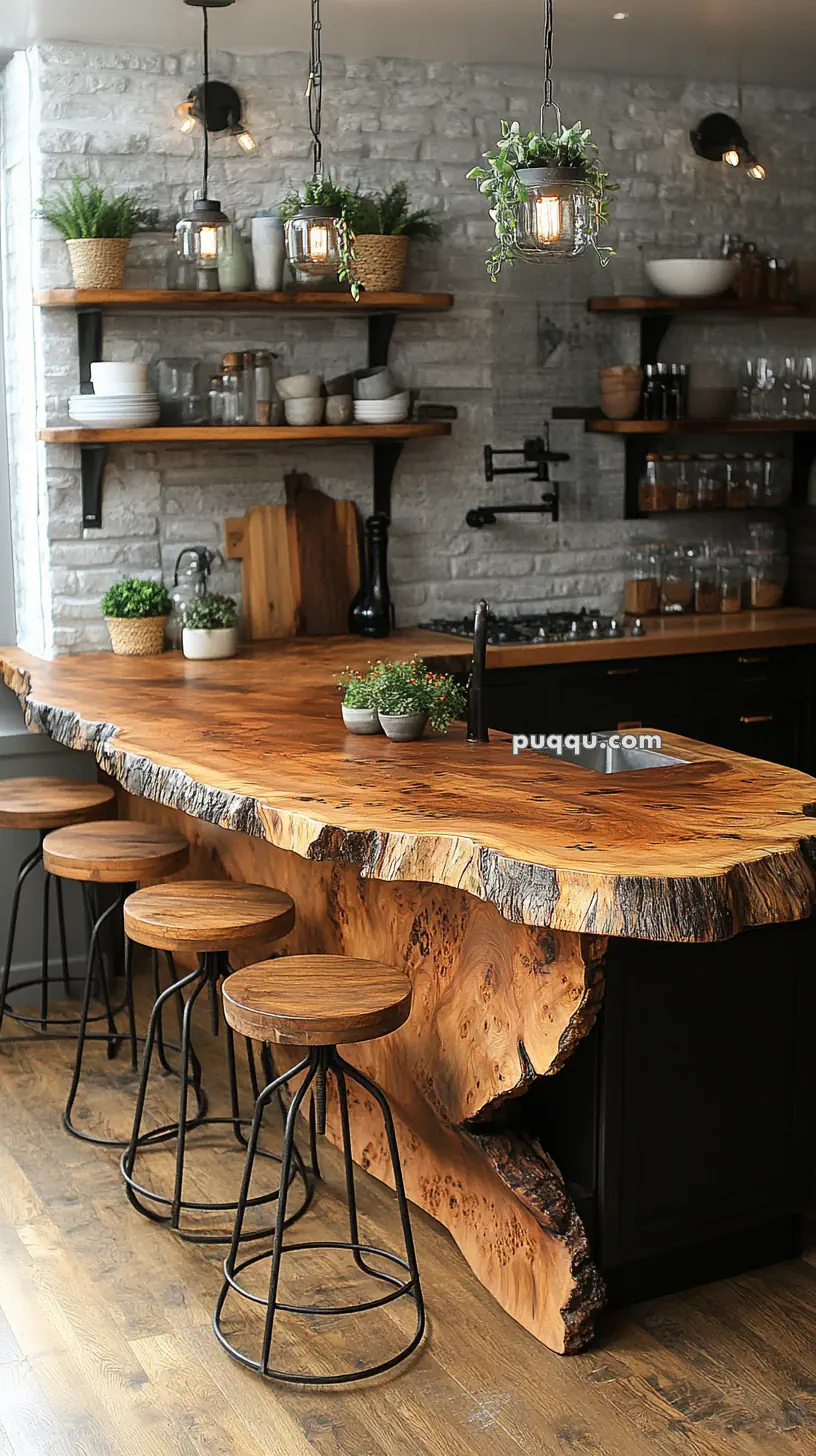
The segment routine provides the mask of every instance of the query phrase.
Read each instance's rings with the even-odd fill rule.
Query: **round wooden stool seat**
[[[114,800],[114,790],[104,785],[58,777],[42,776],[0,780],[0,827],[20,829],[53,829],[103,817],[108,813]]]
[[[152,948],[172,951],[225,952],[243,942],[279,939],[292,928],[295,918],[295,904],[286,893],[264,886],[225,881],[187,881],[142,889],[129,896],[124,905],[125,931],[132,940]]]
[[[257,963],[229,976],[223,986],[224,1013],[229,1024],[243,1036],[260,1041],[299,1045],[325,1046],[372,1040],[394,1031],[406,1021],[410,1013],[412,990],[408,977],[401,971],[374,961],[329,955],[300,955]]]
[[[84,823],[56,830],[46,836],[43,846],[43,857],[46,870],[62,878],[86,882],[126,885],[145,880],[158,879],[183,869],[189,860],[189,843],[178,833],[160,826],[123,821]]]

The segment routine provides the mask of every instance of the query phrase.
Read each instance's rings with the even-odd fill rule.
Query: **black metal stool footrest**
[[[289,1383],[312,1385],[339,1385],[376,1376],[398,1365],[416,1350],[425,1333],[425,1312],[392,1115],[386,1099],[375,1084],[339,1056],[335,1047],[313,1047],[302,1062],[266,1087],[257,1101],[232,1244],[224,1265],[224,1281],[213,1316],[213,1329],[220,1343],[238,1362],[266,1377]],[[410,1342],[393,1355],[370,1367],[329,1375],[278,1370],[270,1364],[275,1318],[279,1311],[308,1316],[359,1314],[388,1305],[404,1296],[412,1299],[416,1307],[416,1327]],[[335,1078],[339,1100],[350,1237],[349,1241],[308,1241],[285,1244],[286,1206],[296,1119],[307,1092],[311,1089],[310,1124],[322,1122],[326,1075],[330,1070]],[[362,1243],[359,1235],[346,1080],[355,1081],[379,1104],[388,1142],[406,1257]],[[265,1107],[281,1087],[302,1073],[306,1074],[292,1095],[287,1114],[282,1155],[281,1190],[273,1248],[237,1261],[245,1209],[250,1205],[249,1190]],[[318,1250],[348,1250],[361,1273],[393,1286],[379,1298],[338,1305],[296,1305],[277,1299],[283,1254]],[[231,1292],[267,1310],[260,1354],[258,1359],[234,1346],[221,1327],[225,1306]],[[242,1272],[267,1261],[270,1266],[268,1294],[255,1294],[240,1282]],[[385,1260],[406,1274],[407,1278],[371,1266],[363,1256]],[[322,1103],[314,1116],[315,1094]]]

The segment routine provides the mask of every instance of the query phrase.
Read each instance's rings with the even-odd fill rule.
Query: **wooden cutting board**
[[[286,505],[251,507],[245,516],[226,520],[226,557],[241,560],[245,634],[251,641],[296,635],[331,635],[347,632],[348,608],[360,585],[360,550],[357,511],[353,501],[335,500],[313,487],[309,475],[291,474],[285,478]]]

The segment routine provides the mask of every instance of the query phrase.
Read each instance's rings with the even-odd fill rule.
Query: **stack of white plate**
[[[76,423],[85,428],[103,429],[144,427],[154,425],[160,418],[159,397],[154,393],[145,393],[140,395],[128,396],[73,395],[69,401],[69,416]]]
[[[354,399],[354,418],[356,422],[366,424],[376,424],[397,423],[407,420],[410,410],[410,391],[404,391],[383,399],[374,399],[370,400]]]

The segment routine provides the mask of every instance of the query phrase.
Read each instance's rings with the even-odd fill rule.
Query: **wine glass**
[[[789,408],[791,392],[797,385],[797,371],[796,360],[791,356],[785,356],[780,372],[781,396],[781,405],[779,418],[786,419],[791,417]]]
[[[767,357],[759,357],[756,361],[755,371],[756,389],[760,396],[757,409],[757,414],[764,417],[769,416],[769,397],[776,384],[776,374],[771,359]]]
[[[811,409],[811,399],[814,374],[813,357],[804,355],[800,362],[799,377],[799,382],[802,393],[803,409],[803,417],[807,419],[814,418]]]

